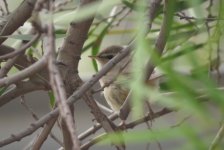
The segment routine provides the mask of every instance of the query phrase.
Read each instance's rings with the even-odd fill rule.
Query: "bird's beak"
[[[98,57],[96,56],[87,56],[92,59],[96,59]]]

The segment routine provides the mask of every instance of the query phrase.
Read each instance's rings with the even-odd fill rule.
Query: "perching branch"
[[[102,125],[103,129],[108,133],[113,133],[117,131],[119,131],[116,127],[113,122],[108,119],[106,115],[103,114],[99,108],[96,103],[93,99],[92,95],[88,93],[84,95],[83,98],[85,102],[90,108],[92,113],[97,121],[98,122]],[[126,149],[125,148],[122,142],[121,146],[120,144],[116,144],[115,146],[120,150]],[[118,134],[117,138],[118,138],[122,141],[123,141],[122,136],[121,138]]]
[[[97,73],[88,81],[83,84],[79,89],[80,90],[75,91],[67,100],[69,105],[73,104],[74,103],[80,99],[83,95],[87,91],[104,75],[120,61],[127,55],[131,52],[132,43],[131,45],[125,48],[124,49],[122,52],[115,57],[106,65]],[[59,109],[57,108],[47,114],[42,117],[37,121],[33,123],[28,128],[17,134],[2,140],[1,142],[0,140],[0,147],[22,139],[23,138],[31,134],[39,128],[41,127],[48,121],[53,117],[57,116],[59,113]]]
[[[98,123],[88,129],[86,131],[82,133],[78,136],[79,140],[83,140],[87,137],[93,134],[98,130],[102,128],[101,124]],[[109,119],[112,121],[113,121],[118,118],[118,114],[114,113],[115,114],[111,114],[108,118]]]
[[[125,128],[128,129],[134,128],[136,126],[147,121],[155,119],[170,113],[172,112],[172,110],[165,108],[163,108],[163,109],[159,111],[152,114],[149,114],[146,116],[137,120],[133,121],[129,123],[125,124]],[[106,138],[107,135],[108,134],[104,133],[100,135],[81,145],[81,149],[84,150],[88,149],[95,144],[100,142],[101,141]],[[123,124],[119,126],[119,127],[123,129]]]
[[[60,8],[54,0],[47,1],[43,0],[25,0],[11,16],[11,18],[7,18],[7,22],[4,27],[0,32],[0,60],[7,61],[1,66],[0,75],[0,87],[1,91],[0,102],[0,107],[17,97],[32,91],[39,90],[47,90],[52,89],[56,101],[54,109],[32,124],[25,130],[17,134],[13,134],[9,137],[0,141],[0,147],[22,139],[31,134],[39,128],[44,127],[41,133],[32,146],[33,150],[39,150],[53,128],[56,121],[59,120],[60,128],[63,133],[63,148],[66,150],[80,149],[79,141],[82,141],[81,149],[87,149],[104,138],[106,138],[109,133],[113,134],[128,129],[134,128],[139,124],[145,123],[149,120],[154,119],[172,112],[176,109],[176,105],[171,108],[166,107],[162,110],[154,113],[149,111],[145,117],[120,125],[115,124],[114,119],[118,118],[117,114],[107,117],[99,107],[93,98],[91,92],[93,85],[125,57],[129,53],[137,41],[134,41],[118,55],[112,59],[108,64],[88,81],[83,83],[78,73],[78,69],[80,56],[83,51],[83,46],[85,42],[90,47],[98,44],[94,42],[88,43],[87,39],[89,35],[93,37],[95,32],[91,34],[89,30],[93,24],[94,14],[87,19],[76,22],[73,21],[68,28],[64,41],[59,49],[57,59],[55,52],[55,41],[54,33],[58,33],[54,29],[52,20],[47,26],[47,29],[36,21],[39,30],[48,43],[47,45],[41,45],[43,56],[39,61],[23,54],[28,47],[33,43],[36,37],[30,41],[25,48],[19,48],[18,51],[7,46],[1,45],[15,31],[31,16],[32,12],[34,17],[42,14],[39,11],[50,9],[54,13],[53,6]],[[161,28],[153,50],[151,55],[152,59],[147,64],[144,76],[144,80],[148,81],[150,78],[156,65],[161,62],[161,57],[167,42],[174,14],[174,4],[178,4],[183,3],[188,4],[188,2],[180,2],[164,0],[164,14]],[[73,104],[80,99],[84,100],[97,122],[94,126],[77,136],[75,129],[76,117],[74,113],[75,106]],[[161,9],[161,0],[151,0],[151,7],[149,11],[148,17],[146,22],[150,31],[155,17],[163,11],[155,12]],[[129,103],[132,91],[131,90],[121,110],[121,119],[126,119],[130,110]],[[204,101],[208,100],[211,96],[204,91],[196,91],[192,97]],[[78,10],[85,6],[97,1],[98,0],[79,0],[79,6],[74,8]],[[118,20],[119,24],[123,18],[119,19],[119,14],[128,8],[132,9],[132,7],[122,6],[122,11],[106,19]],[[100,128],[106,132],[98,137],[94,137],[87,142],[83,139],[94,135]],[[114,27],[109,20],[108,25],[100,35],[96,39],[102,40],[102,38],[110,27]],[[215,145],[219,144],[223,136],[221,135],[222,127],[214,140]],[[158,98],[170,96],[178,96],[174,93],[160,93]],[[21,71],[10,76],[9,71],[14,66]],[[192,28],[188,24],[184,24],[185,27],[178,27],[178,32],[183,29]],[[181,6],[181,8],[175,9],[177,11],[188,9],[192,6]],[[122,132],[117,134],[117,138],[123,143]],[[173,46],[173,37],[168,49],[171,47],[178,48],[177,45]],[[115,143],[118,149],[124,149],[123,145]],[[136,11],[139,11],[139,6],[142,7],[136,3]],[[208,10],[209,15],[213,13],[209,7]],[[213,4],[213,0],[210,0],[210,8]],[[107,86],[103,86],[97,92],[102,90]],[[61,2],[63,6],[68,0]],[[34,8],[35,3],[39,5]],[[186,19],[194,19],[192,18],[186,17]],[[5,50],[9,47],[10,51]],[[120,8],[117,4],[115,7]],[[214,33],[213,30],[208,32]],[[180,105],[177,109],[182,108]],[[0,13],[2,11],[0,5]],[[178,20],[174,20],[179,24]],[[22,8],[27,10],[20,10]],[[4,0],[6,6],[6,0]]]

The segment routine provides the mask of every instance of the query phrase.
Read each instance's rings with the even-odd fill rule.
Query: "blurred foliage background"
[[[169,140],[176,140],[183,139],[185,144],[176,145],[175,149],[188,150],[192,149],[197,150],[214,149],[211,145],[216,133],[221,134],[216,149],[223,149],[224,145],[222,138],[224,131],[220,130],[224,126],[223,121],[224,104],[223,83],[223,75],[224,71],[223,60],[223,51],[224,43],[223,39],[224,25],[224,4],[223,0],[173,0],[174,6],[171,10],[174,12],[171,18],[172,25],[169,30],[169,34],[166,46],[161,58],[156,57],[150,58],[154,53],[154,46],[159,34],[164,15],[163,8],[163,2],[157,13],[151,29],[145,36],[145,32],[148,27],[148,14],[149,2],[144,0],[128,0],[100,1],[84,8],[79,11],[75,9],[79,5],[79,0],[70,0],[60,6],[61,1],[57,0],[59,10],[55,9],[54,20],[57,50],[62,45],[69,23],[73,20],[79,21],[88,17],[97,10],[97,14],[91,27],[88,38],[84,46],[79,68],[80,75],[85,80],[89,79],[98,69],[96,63],[87,57],[90,55],[95,55],[104,48],[111,45],[128,45],[135,38],[137,38],[136,43],[134,59],[133,79],[128,84],[133,90],[133,103],[134,107],[131,119],[138,119],[138,117],[144,116],[144,109],[143,97],[147,97],[156,109],[166,107],[178,112],[177,119],[181,122],[175,126],[166,125],[166,121],[161,121],[159,127],[154,126],[154,120],[150,122],[150,129],[131,130],[123,133],[127,143],[133,143],[161,142]],[[160,84],[160,89],[151,89],[143,84],[140,79],[142,79],[145,71],[144,66],[149,58],[151,59],[156,67],[156,71],[163,74],[164,78]],[[14,34],[9,36],[6,44],[16,48],[22,40],[30,39],[32,35],[27,34],[31,27],[29,20],[18,30]],[[41,46],[41,40],[26,51],[26,55],[31,55],[37,59],[41,58],[44,50]],[[7,0],[10,11],[13,11],[23,0]],[[48,16],[44,12],[38,17],[43,22]],[[9,75],[17,72],[16,68],[12,68]],[[115,140],[113,134],[108,137]],[[108,144],[105,139],[101,144]],[[174,92],[167,96],[167,92]],[[166,150],[166,146],[161,148]],[[156,148],[160,149],[160,145]]]

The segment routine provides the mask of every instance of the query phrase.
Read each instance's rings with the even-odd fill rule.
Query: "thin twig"
[[[180,126],[181,125],[193,116],[191,115],[184,117],[181,121],[176,124],[171,126],[171,128],[175,128]]]
[[[155,114],[150,114],[144,117],[139,119],[126,124],[125,125],[126,129],[133,128],[138,125],[147,121],[155,119],[170,113],[172,112],[172,110],[165,108],[159,111],[154,113]],[[102,134],[98,136],[83,144],[82,143],[81,149],[84,150],[88,149],[88,148],[97,143],[101,141],[106,138],[107,134],[105,133],[103,134]],[[123,128],[123,125],[120,125],[120,128]]]
[[[28,77],[36,73],[45,67],[47,63],[47,54],[45,55],[38,61],[21,71],[17,73],[14,75],[0,79],[0,87],[5,86],[7,86],[11,84],[15,83]]]
[[[88,81],[84,83],[81,87],[68,98],[68,104],[70,104],[74,103],[80,99],[86,91],[87,91],[103,76],[120,61],[127,55],[131,52],[131,49],[133,45],[133,43],[131,43],[128,47],[124,48],[124,50],[116,56],[106,65],[97,73]],[[36,130],[41,127],[49,120],[53,117],[57,116],[59,112],[59,109],[57,108],[45,115],[36,122],[31,124],[28,128],[19,133],[15,135],[15,134],[11,136],[0,141],[0,147],[9,144],[18,140],[20,140],[26,136],[30,135],[32,133]]]
[[[14,10],[10,16],[9,21],[8,19],[7,23],[2,30],[1,32],[0,30],[0,36],[6,36],[10,35],[26,22],[30,17],[34,8],[34,6],[37,0],[24,0],[18,8]],[[0,44],[1,44],[9,37],[1,37],[0,40]]]
[[[7,54],[0,56],[0,60],[2,60],[6,59],[11,58],[21,53],[22,53],[28,48],[35,42],[39,39],[40,35],[40,33],[37,33],[28,43],[24,45],[20,48],[19,49]]]
[[[27,58],[25,55],[20,55],[19,59],[16,61],[15,66],[17,69],[21,70],[27,67],[36,61],[34,59],[30,59],[29,62]],[[0,55],[3,55],[8,53],[11,52],[15,51],[15,49],[9,46],[3,45],[4,44],[0,45]]]
[[[6,138],[0,141],[0,147],[9,144],[13,142],[18,141],[34,132],[34,131],[43,126],[43,124],[44,124],[53,117],[57,116],[59,112],[58,108],[56,108],[44,116],[34,123],[31,124],[28,128],[17,134],[10,135],[12,136],[7,138]],[[103,71],[107,71],[105,70],[110,68],[108,63],[102,70],[98,72],[98,74],[91,79],[91,80],[83,84],[80,89],[76,91],[73,95],[68,98],[68,104],[71,104],[79,100],[86,91],[84,90],[88,90],[92,85],[96,78],[96,83],[98,80],[98,76],[102,75],[103,77]],[[172,111],[166,108],[157,114],[158,113],[154,113],[153,118],[151,115],[151,119],[157,118],[170,112]],[[126,124],[127,127],[130,128],[134,127],[135,125],[141,123],[146,118],[135,121],[137,123],[133,123],[128,125]],[[206,94],[201,94],[203,95],[196,97],[202,102],[207,101],[206,97],[208,97],[208,95]],[[162,94],[166,97],[175,95],[175,92],[171,92],[167,93]],[[115,57],[111,60],[119,60],[118,58],[122,59],[125,55],[122,57],[121,58],[121,54],[123,54],[126,52],[124,51],[118,56]],[[217,90],[219,90],[223,91],[224,89],[224,88],[217,88]],[[204,91],[200,91],[198,92],[202,92]]]
[[[83,99],[87,105],[88,106],[90,107],[92,113],[97,121],[98,122],[102,125],[103,129],[108,133],[114,133],[118,130],[111,120],[109,120],[105,114],[103,114],[95,102],[95,101],[92,100],[93,98],[91,94],[87,93],[83,96]],[[115,144],[116,147],[120,150],[124,150],[125,148],[123,141],[123,138],[120,136],[118,134],[116,138],[120,139],[120,140],[122,144]]]
[[[8,15],[10,13],[9,10],[8,4],[6,0],[3,0],[5,7],[6,11],[6,15]]]
[[[42,131],[40,133],[36,138],[34,142],[33,141],[32,150],[39,150],[43,144],[46,140],[48,136],[51,132],[52,129],[54,125],[57,120],[58,116],[56,116],[52,117],[49,121],[46,122],[44,126]],[[63,146],[63,143],[62,144]]]
[[[150,0],[150,7],[148,12],[149,20],[148,25],[148,29],[151,30],[153,21],[155,19],[156,15],[156,13],[158,10],[162,1],[163,0]]]
[[[17,56],[15,56],[15,57],[8,60],[5,64],[0,70],[0,78],[1,78],[5,77],[10,70],[19,58],[21,56],[19,55]]]
[[[33,143],[36,138],[36,136],[39,136],[37,135],[21,150],[31,150],[32,148]]]
[[[8,54],[12,54],[16,51],[20,51],[20,50],[24,49],[24,51],[17,54],[12,58],[8,59],[3,67],[1,68],[0,73],[0,78],[2,78],[7,75],[8,71],[9,72],[13,65],[15,66],[19,66],[18,65],[18,62],[21,61],[25,62],[27,60],[23,60],[27,58],[25,57],[27,56],[23,55],[26,49],[28,49],[25,47],[29,47],[30,44],[30,46],[35,42],[34,38],[35,40],[35,36],[34,34],[33,40],[32,42],[32,38],[30,41],[24,40],[22,42],[20,46],[20,49],[15,50],[11,51],[8,51],[6,55]],[[29,32],[31,35],[35,33],[36,32],[35,28],[31,28],[31,30]],[[21,69],[23,67],[24,69],[24,66],[20,66],[18,67],[16,67]],[[30,63],[32,63],[31,60]],[[27,62],[26,64],[28,65]],[[3,55],[5,55],[4,53]]]
[[[31,81],[22,81],[24,82],[20,82],[15,86],[17,87],[13,87],[5,92],[4,94],[0,96],[0,107],[11,101],[13,99],[21,95],[23,95],[30,92],[38,90],[46,90],[46,89],[43,85],[39,84],[36,84]]]
[[[166,42],[167,35],[169,31],[169,29],[167,29],[168,21],[169,21],[168,16],[169,18],[168,13],[164,13],[163,23],[161,27],[159,35],[155,44],[155,48],[158,55],[161,55],[165,46]],[[150,31],[152,26],[152,23],[155,18],[157,9],[159,9],[159,8],[161,1],[162,0],[152,0],[151,3],[149,13],[148,31]],[[126,120],[128,116],[130,111],[130,107],[131,95],[132,91],[130,91],[127,97],[120,110],[120,116],[122,120]],[[145,82],[149,79],[153,72],[155,65],[154,67],[153,63],[151,59],[147,62],[145,71],[146,70],[145,74],[144,81]],[[169,11],[167,7],[166,1],[165,0],[164,9],[167,11]]]
[[[224,136],[224,123],[223,123],[220,128],[212,142],[209,148],[209,150],[215,150],[218,145],[218,143],[219,145]]]
[[[101,129],[102,125],[101,127],[101,124],[98,123],[88,129],[86,130],[78,136],[79,140],[83,140],[89,136],[93,134],[100,129]],[[111,121],[113,121],[118,118],[118,114],[116,113],[114,113],[112,114],[108,117]]]
[[[21,103],[24,107],[32,116],[35,120],[38,120],[39,118],[35,112],[27,105],[25,100],[23,95],[22,97],[21,95],[21,100],[20,101]],[[56,142],[60,145],[62,146],[64,144],[55,136],[57,135],[54,135],[51,131],[50,135],[53,140],[55,140],[55,142]],[[34,141],[31,142],[34,143]]]
[[[182,21],[182,19],[191,20],[199,20],[208,22],[211,21],[222,20],[222,19],[215,17],[200,18],[198,18],[190,16],[186,16],[185,14],[176,13],[175,15],[181,19]]]
[[[59,2],[55,3],[54,9],[54,12],[59,12],[64,10],[68,10],[67,8],[63,8],[69,3],[73,1],[71,0],[60,0],[62,1],[57,1]],[[69,10],[75,10],[75,8],[70,8]]]
[[[96,103],[100,109],[104,111],[109,113],[113,113],[114,111],[100,103],[101,102],[96,101]]]

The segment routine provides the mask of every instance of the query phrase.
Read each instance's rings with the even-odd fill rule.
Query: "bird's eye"
[[[111,59],[115,56],[111,55],[107,55],[106,57],[107,59]]]

